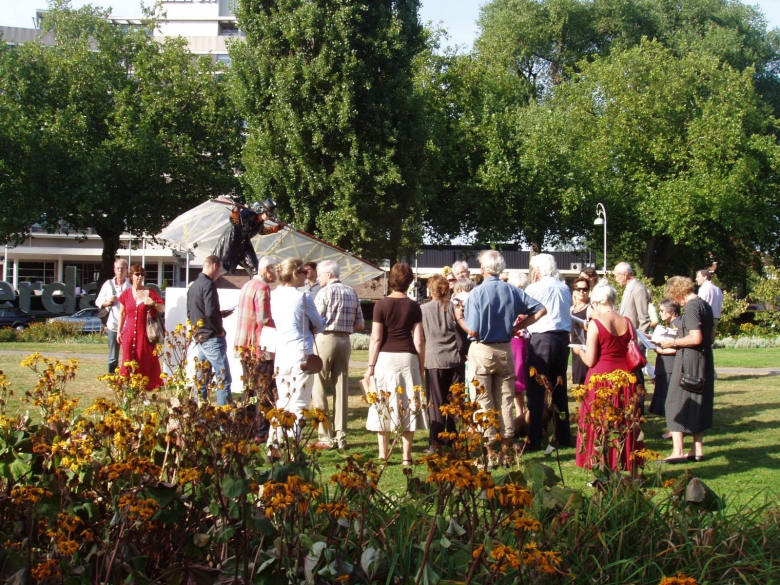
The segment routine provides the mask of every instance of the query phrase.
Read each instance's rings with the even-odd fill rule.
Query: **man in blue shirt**
[[[486,250],[478,255],[484,282],[470,293],[465,306],[465,319],[463,309],[455,309],[459,325],[477,342],[471,344],[468,354],[469,369],[481,387],[477,399],[482,408],[500,411],[499,429],[493,427],[484,431],[492,461],[491,445],[498,429],[503,446],[497,462],[502,465],[513,430],[512,409],[515,391],[514,385],[516,377],[510,340],[515,332],[535,322],[546,314],[544,306],[527,295],[521,290],[501,281],[498,277],[505,268],[505,261],[501,254],[493,250]],[[516,325],[518,315],[527,316]]]
[[[531,336],[529,347],[528,365],[536,370],[536,376],[528,376],[526,396],[530,419],[527,450],[541,450],[542,432],[542,417],[545,405],[545,387],[535,377],[543,375],[552,386],[551,400],[556,409],[555,424],[555,435],[557,446],[566,447],[571,445],[567,391],[567,373],[571,324],[571,290],[559,279],[555,258],[549,254],[539,254],[532,257],[530,262],[531,284],[526,289],[526,293],[544,305],[546,316],[527,328]]]

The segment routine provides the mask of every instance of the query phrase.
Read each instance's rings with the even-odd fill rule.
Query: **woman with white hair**
[[[579,467],[589,468],[600,460],[614,470],[622,468],[628,470],[634,469],[636,462],[632,456],[634,451],[642,448],[642,443],[638,441],[639,429],[636,428],[629,432],[624,445],[617,444],[610,438],[609,453],[598,452],[598,446],[594,444],[595,429],[585,421],[594,403],[597,388],[613,383],[599,375],[599,381],[591,384],[591,379],[596,375],[622,371],[631,373],[627,360],[628,344],[632,337],[632,324],[626,317],[619,315],[615,308],[617,294],[614,288],[603,278],[591,292],[592,318],[588,326],[587,334],[586,349],[578,348],[574,350],[589,368],[585,382],[588,392],[580,407],[580,421],[577,440],[576,463]],[[637,390],[635,383],[630,383],[617,395],[613,397],[613,407],[624,411],[632,405],[638,411],[639,405],[634,399]]]

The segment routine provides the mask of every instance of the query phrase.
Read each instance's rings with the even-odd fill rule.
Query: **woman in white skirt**
[[[428,429],[420,396],[424,366],[425,346],[420,306],[405,294],[414,278],[410,265],[398,262],[391,269],[388,283],[392,293],[375,304],[373,315],[373,322],[369,350],[369,365],[364,375],[365,387],[370,387],[372,376],[375,380],[379,395],[370,406],[366,426],[367,430],[377,432],[380,459],[387,460],[390,433],[402,430],[403,466],[412,466],[412,444],[414,431]]]
[[[284,410],[294,414],[296,418],[295,433],[300,435],[301,429],[298,423],[303,409],[308,408],[311,397],[314,377],[301,369],[301,363],[305,357],[314,353],[314,336],[324,330],[324,320],[319,314],[310,295],[296,289],[303,284],[305,277],[302,260],[295,258],[285,260],[280,264],[279,279],[280,285],[271,294],[271,314],[277,330],[277,338],[274,367],[277,372],[276,382],[278,398],[275,406],[279,410]],[[283,439],[283,429],[279,428],[269,434],[270,456],[274,458],[279,456],[276,448]]]

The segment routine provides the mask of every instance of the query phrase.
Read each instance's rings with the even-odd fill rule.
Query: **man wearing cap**
[[[340,282],[340,267],[335,261],[326,260],[317,264],[317,277],[322,287],[315,299],[315,305],[319,313],[325,320],[325,330],[316,336],[315,351],[323,360],[323,368],[315,378],[312,393],[312,406],[329,413],[326,391],[329,380],[334,392],[332,430],[320,423],[316,448],[329,449],[335,446],[340,449],[347,449],[348,396],[349,384],[349,362],[351,354],[350,334],[354,332],[362,332],[365,327],[363,314],[357,294],[352,288]]]
[[[484,282],[470,293],[464,309],[456,306],[455,311],[457,323],[477,342],[471,344],[468,353],[469,369],[474,378],[484,390],[476,398],[483,409],[501,411],[498,430],[494,427],[485,430],[485,438],[491,443],[499,431],[502,443],[502,450],[498,457],[498,464],[504,463],[504,456],[513,432],[513,418],[512,413],[515,391],[515,374],[513,354],[510,342],[513,332],[534,323],[546,314],[546,310],[542,304],[528,296],[525,292],[502,281],[498,277],[506,267],[503,256],[495,250],[484,250],[478,257]],[[526,315],[525,319],[515,326],[518,315]],[[489,444],[488,450],[493,460],[492,449]]]
[[[253,203],[251,207],[235,204],[231,211],[229,224],[220,237],[214,250],[213,254],[221,259],[223,271],[231,275],[239,265],[245,267],[251,279],[258,271],[258,260],[251,241],[253,237],[260,233],[264,235],[277,233],[284,224],[278,221],[276,226],[264,226],[267,219],[276,220],[276,203],[273,199],[269,198],[262,202]]]

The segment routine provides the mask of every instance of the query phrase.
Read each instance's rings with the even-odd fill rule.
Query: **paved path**
[[[717,373],[724,375],[733,375],[748,374],[766,376],[780,376],[780,368],[752,368],[730,367],[716,367]],[[65,359],[72,358],[77,358],[81,360],[106,360],[106,354],[72,353],[47,353],[45,357]],[[17,355],[23,357],[30,355],[31,351],[19,350],[0,350],[0,355]],[[350,367],[361,368],[366,368],[369,363],[361,361],[350,361]]]

